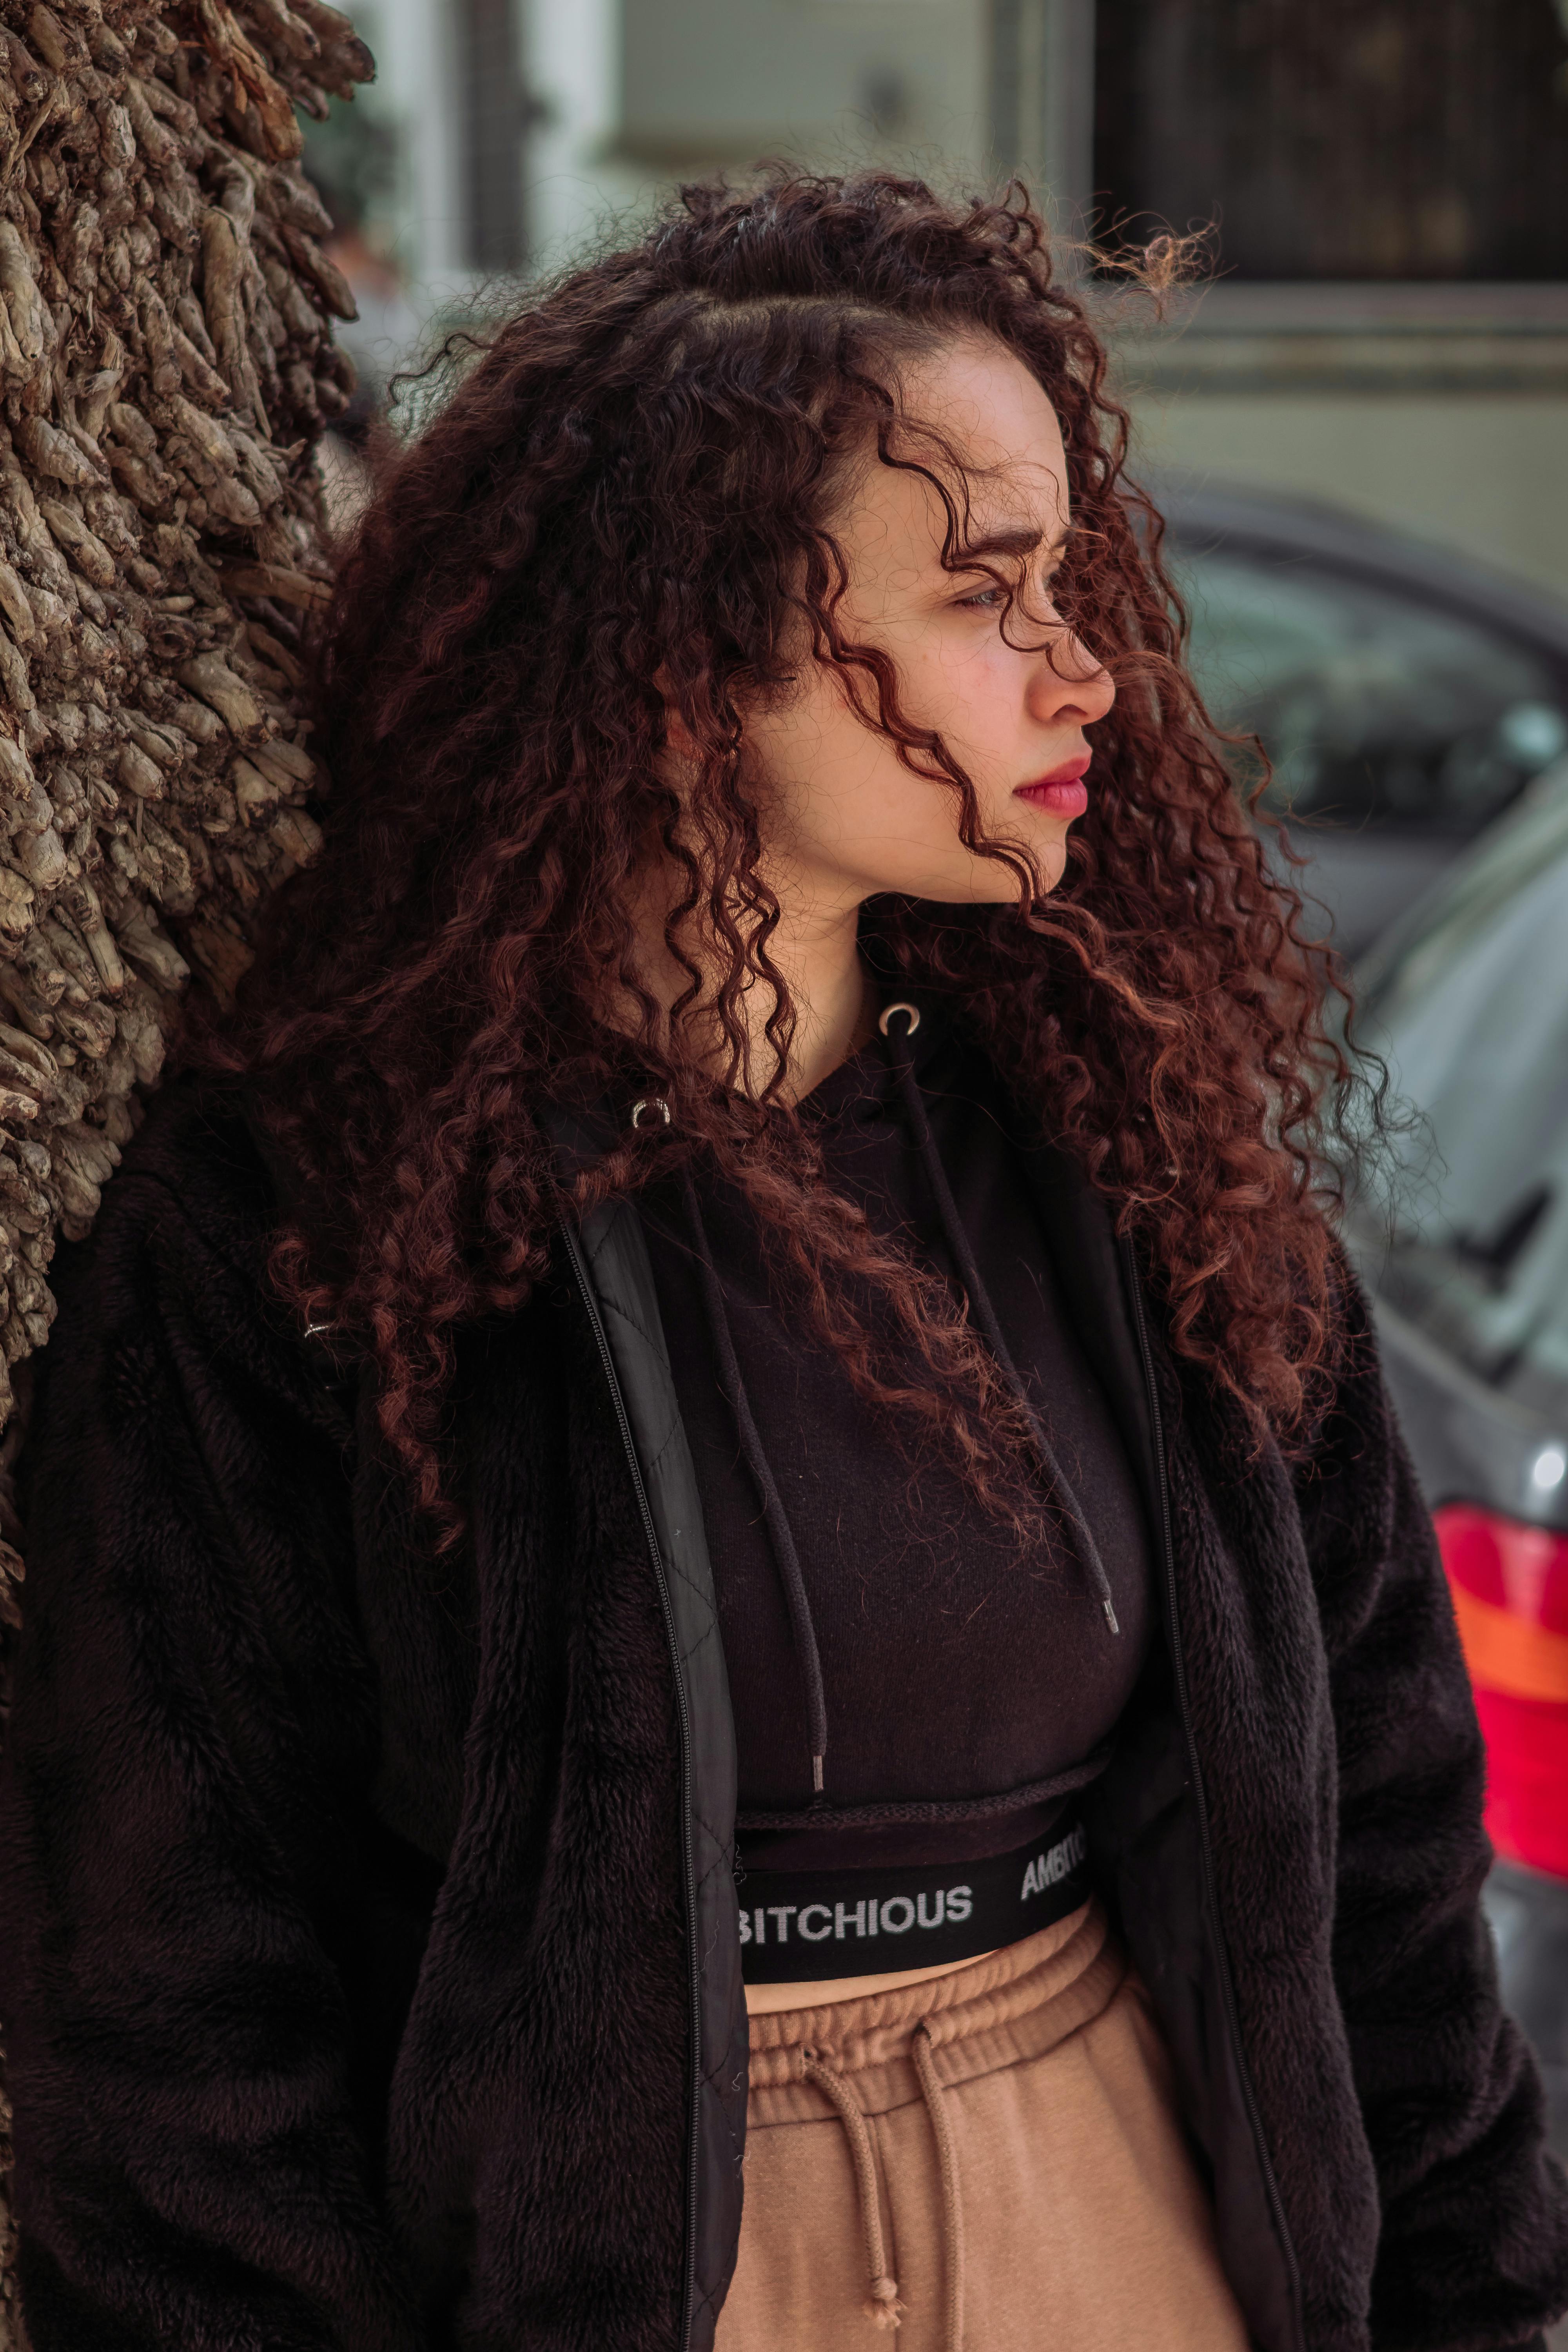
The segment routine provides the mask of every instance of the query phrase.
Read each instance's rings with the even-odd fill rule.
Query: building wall
[[[444,283],[460,275],[464,266],[461,217],[459,73],[454,19],[446,0],[373,0],[353,11],[377,58],[375,83],[357,95],[354,107],[378,115],[397,131],[400,166],[386,220],[388,246],[412,285]]]
[[[971,172],[986,149],[986,30],[984,0],[622,0],[624,79],[620,152],[662,171],[752,159],[777,150],[805,154],[905,153]]]
[[[1087,87],[1094,33],[1090,0],[514,0],[531,122],[520,127],[531,273],[552,271],[608,235],[628,234],[679,178],[780,152],[832,167],[873,158],[972,186],[992,183],[1019,162],[1058,217],[1071,221],[1084,194],[1086,112],[1071,94]],[[1144,465],[1331,501],[1488,559],[1568,596],[1568,287],[1249,284],[1221,282],[1158,328],[1124,308],[1106,316]],[[480,282],[463,245],[456,0],[371,0],[383,82],[374,100],[406,128],[406,151],[395,242],[418,320],[459,315]]]
[[[1511,570],[1568,602],[1568,394],[1514,393],[1375,393],[1323,388],[1308,395],[1256,392],[1149,394],[1140,399],[1136,411],[1138,460],[1208,483],[1225,482],[1327,500]]]
[[[746,166],[772,153],[841,168],[872,159],[971,182],[986,174],[986,0],[532,0],[525,43],[530,83],[545,110],[529,147],[528,205],[534,268],[550,271],[602,235],[610,222],[632,225],[683,177]]]
[[[532,268],[535,275],[561,267],[603,233],[605,222],[648,202],[654,193],[651,174],[618,164],[612,156],[621,122],[624,82],[620,0],[532,0],[524,8],[523,58],[526,80],[541,109],[527,147],[525,207]]]
[[[1220,284],[1181,299],[1159,322],[1144,302],[1121,299],[1104,313],[1120,387],[1135,417],[1137,463],[1180,474],[1329,501],[1503,567],[1568,600],[1568,287],[1561,284]]]

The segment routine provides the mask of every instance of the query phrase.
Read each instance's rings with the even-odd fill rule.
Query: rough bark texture
[[[318,834],[302,803],[320,783],[294,704],[300,622],[322,594],[321,513],[311,446],[353,388],[349,362],[331,343],[331,318],[353,316],[352,294],[320,243],[331,225],[301,173],[296,103],[318,117],[371,74],[371,58],[345,17],[319,0],[181,0],[160,10],[142,0],[0,0],[0,1423],[11,1414],[14,1369],[46,1339],[54,1308],[47,1275],[56,1235],[83,1234],[135,1118],[132,1087],[156,1078],[172,1015],[193,967],[223,996],[247,960],[247,922],[269,888],[311,854]],[[22,1565],[13,1542],[0,1542],[0,1655],[19,1618]],[[0,2180],[0,2352],[24,2342],[9,2284],[9,2232]],[[0,2170],[8,2156],[0,2095]]]

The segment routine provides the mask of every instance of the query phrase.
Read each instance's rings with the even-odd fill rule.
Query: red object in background
[[[1535,1527],[1475,1506],[1456,1503],[1437,1510],[1435,1520],[1488,1749],[1487,1827],[1499,1855],[1568,1880],[1568,1535]]]

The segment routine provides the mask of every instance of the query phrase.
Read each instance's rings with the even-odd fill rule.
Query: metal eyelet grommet
[[[646,1098],[640,1098],[632,1106],[630,1117],[634,1129],[638,1129],[642,1123],[642,1116],[645,1112],[657,1110],[661,1116],[663,1125],[667,1128],[672,1124],[672,1115],[666,1098],[657,1097]]]
[[[911,1037],[919,1028],[921,1016],[919,1007],[907,1002],[900,1001],[886,1006],[879,1014],[878,1024],[880,1034],[885,1037],[889,1034],[889,1024],[895,1014],[902,1013],[909,1016],[906,1035]]]

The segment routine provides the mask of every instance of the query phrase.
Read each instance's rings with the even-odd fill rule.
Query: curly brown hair
[[[749,186],[689,186],[642,238],[545,286],[475,349],[448,398],[410,443],[384,443],[378,489],[345,556],[320,655],[320,743],[331,778],[322,856],[280,894],[258,964],[203,1057],[246,1075],[300,1183],[272,1269],[302,1318],[336,1326],[375,1359],[382,1428],[448,1538],[459,1522],[442,1485],[438,1436],[457,1325],[520,1304],[545,1274],[558,1223],[699,1157],[750,1198],[804,1315],[867,1393],[910,1407],[988,1493],[1020,1443],[1012,1407],[952,1298],[824,1186],[809,1126],[778,1098],[795,1011],[767,950],[779,910],[757,868],[763,842],[742,743],[748,699],[784,682],[802,621],[913,769],[951,790],[965,840],[978,842],[973,792],[939,737],[906,722],[889,662],[839,634],[843,563],[831,530],[847,460],[892,452],[899,367],[962,334],[994,337],[1037,377],[1060,418],[1076,516],[1057,608],[1118,681],[1116,709],[1096,731],[1097,788],[1055,895],[964,909],[881,898],[864,921],[900,989],[941,992],[1036,1123],[1080,1159],[1168,1306],[1172,1344],[1287,1440],[1306,1414],[1335,1345],[1333,1249],[1321,1202],[1324,1109],[1351,1075],[1321,1017],[1321,984],[1292,893],[1271,877],[1181,661],[1181,614],[1161,564],[1159,518],[1123,477],[1128,419],[1105,390],[1106,355],[1024,192],[958,204],[885,173],[822,178],[770,166]],[[636,890],[656,844],[686,878],[668,933],[699,908],[730,958],[714,1003],[734,1076],[751,1069],[742,991],[772,989],[773,1068],[762,1087],[716,1082],[637,978]],[[539,1115],[547,1101],[628,1103],[635,1090],[679,1104],[674,1128],[631,1131],[569,1176],[555,1162]],[[670,706],[696,745],[694,797],[683,807],[660,771]],[[616,990],[642,1012],[640,1037],[602,1017]],[[890,1307],[902,1360],[876,1339]],[[707,983],[687,958],[691,1005]]]

